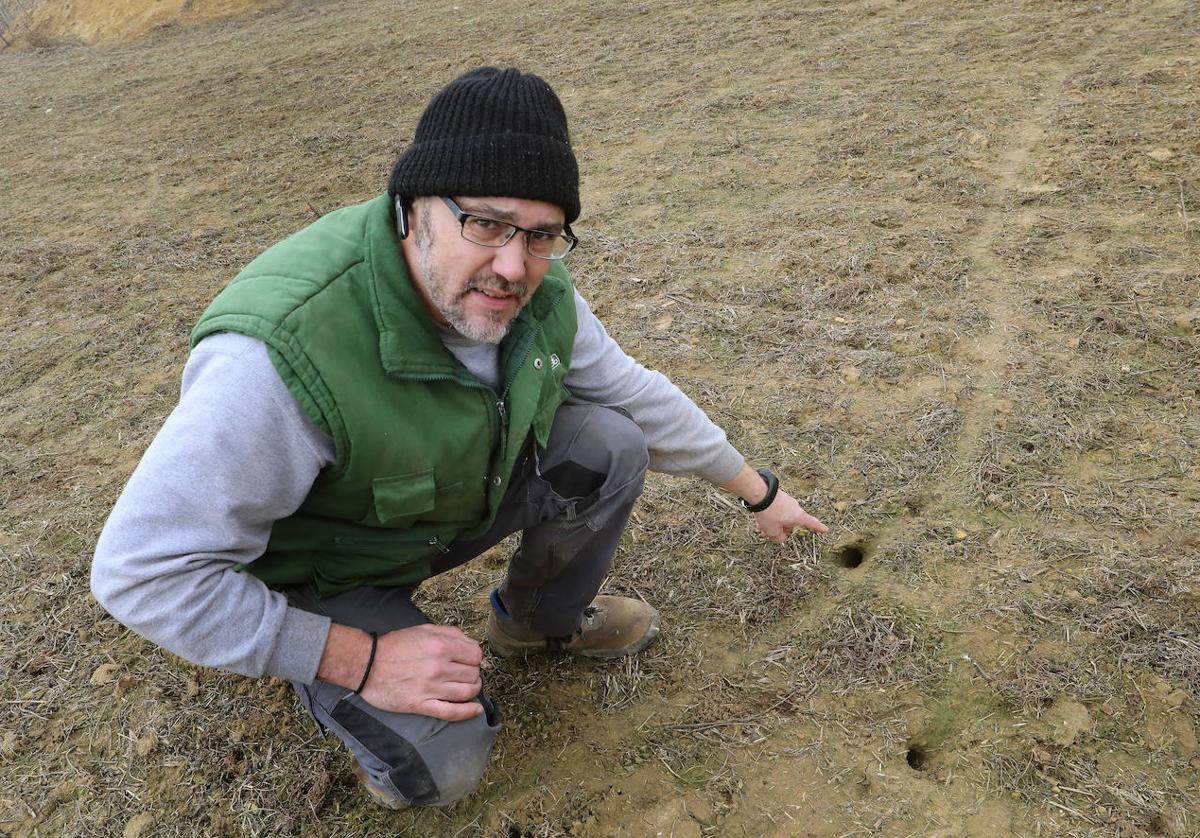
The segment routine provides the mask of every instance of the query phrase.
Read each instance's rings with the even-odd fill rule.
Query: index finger
[[[820,521],[802,510],[801,512],[800,525],[811,532],[822,534],[828,532],[828,527]]]

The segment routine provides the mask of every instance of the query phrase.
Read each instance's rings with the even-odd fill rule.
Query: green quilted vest
[[[517,317],[500,347],[504,389],[498,393],[474,377],[446,350],[410,281],[394,229],[394,216],[387,195],[371,201],[335,211],[273,247],[249,264],[216,298],[191,332],[191,346],[217,332],[237,332],[263,340],[280,376],[303,409],[336,443],[336,463],[322,471],[298,512],[275,523],[264,556],[241,567],[274,586],[313,582],[323,597],[363,585],[397,586],[417,583],[431,574],[431,564],[453,541],[481,536],[493,521],[516,459],[531,432],[539,445],[545,446],[556,409],[569,395],[564,386],[577,326],[570,280],[560,262],[554,262],[538,291]]]

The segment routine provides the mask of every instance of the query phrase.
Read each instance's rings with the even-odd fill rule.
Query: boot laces
[[[588,605],[582,613],[580,626],[570,635],[563,637],[546,637],[546,648],[551,651],[566,651],[571,642],[580,637],[586,632],[599,628],[606,623],[608,611],[604,606]]]

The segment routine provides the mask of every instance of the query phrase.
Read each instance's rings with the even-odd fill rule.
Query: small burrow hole
[[[843,545],[835,554],[835,562],[840,567],[848,569],[858,568],[863,562],[865,558],[865,545],[860,542]]]
[[[1036,446],[1034,442],[1028,440],[1021,443],[1020,447],[1027,453],[1032,453],[1036,450]]]
[[[907,764],[915,771],[924,771],[928,766],[930,755],[923,745],[917,742],[910,742],[907,752],[906,757]]]

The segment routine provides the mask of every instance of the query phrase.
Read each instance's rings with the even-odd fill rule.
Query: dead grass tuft
[[[1200,567],[1200,555],[1192,550],[1163,561],[1158,554],[1120,554],[1089,566],[1070,580],[1076,586],[1044,603],[1048,612],[1057,614],[1077,630],[1090,633],[1124,665],[1133,669],[1145,668],[1184,685],[1192,696],[1200,696],[1200,612],[1194,587]]]
[[[1032,646],[1003,660],[992,674],[991,684],[999,696],[1012,708],[1036,713],[1051,705],[1060,696],[1067,695],[1083,702],[1100,702],[1112,695],[1114,690],[1124,686],[1123,679],[1098,667],[1109,666],[1107,662],[1092,660],[1077,661],[1070,653],[1036,652]]]
[[[901,605],[868,596],[861,599],[850,597],[850,604],[838,609],[832,617],[798,640],[786,657],[799,683],[830,683],[835,691],[843,693],[866,687],[901,683],[917,685],[938,677],[945,670],[940,658],[942,646],[924,624]]]
[[[1106,834],[1151,834],[1186,835],[1194,821],[1194,796],[1177,788],[1168,790],[1157,786],[1142,768],[1114,762],[1106,767],[1095,758],[1051,746],[1020,755],[994,753],[985,760],[993,782],[1016,797],[1069,816],[1073,834],[1095,834],[1092,830],[1100,830]]]

